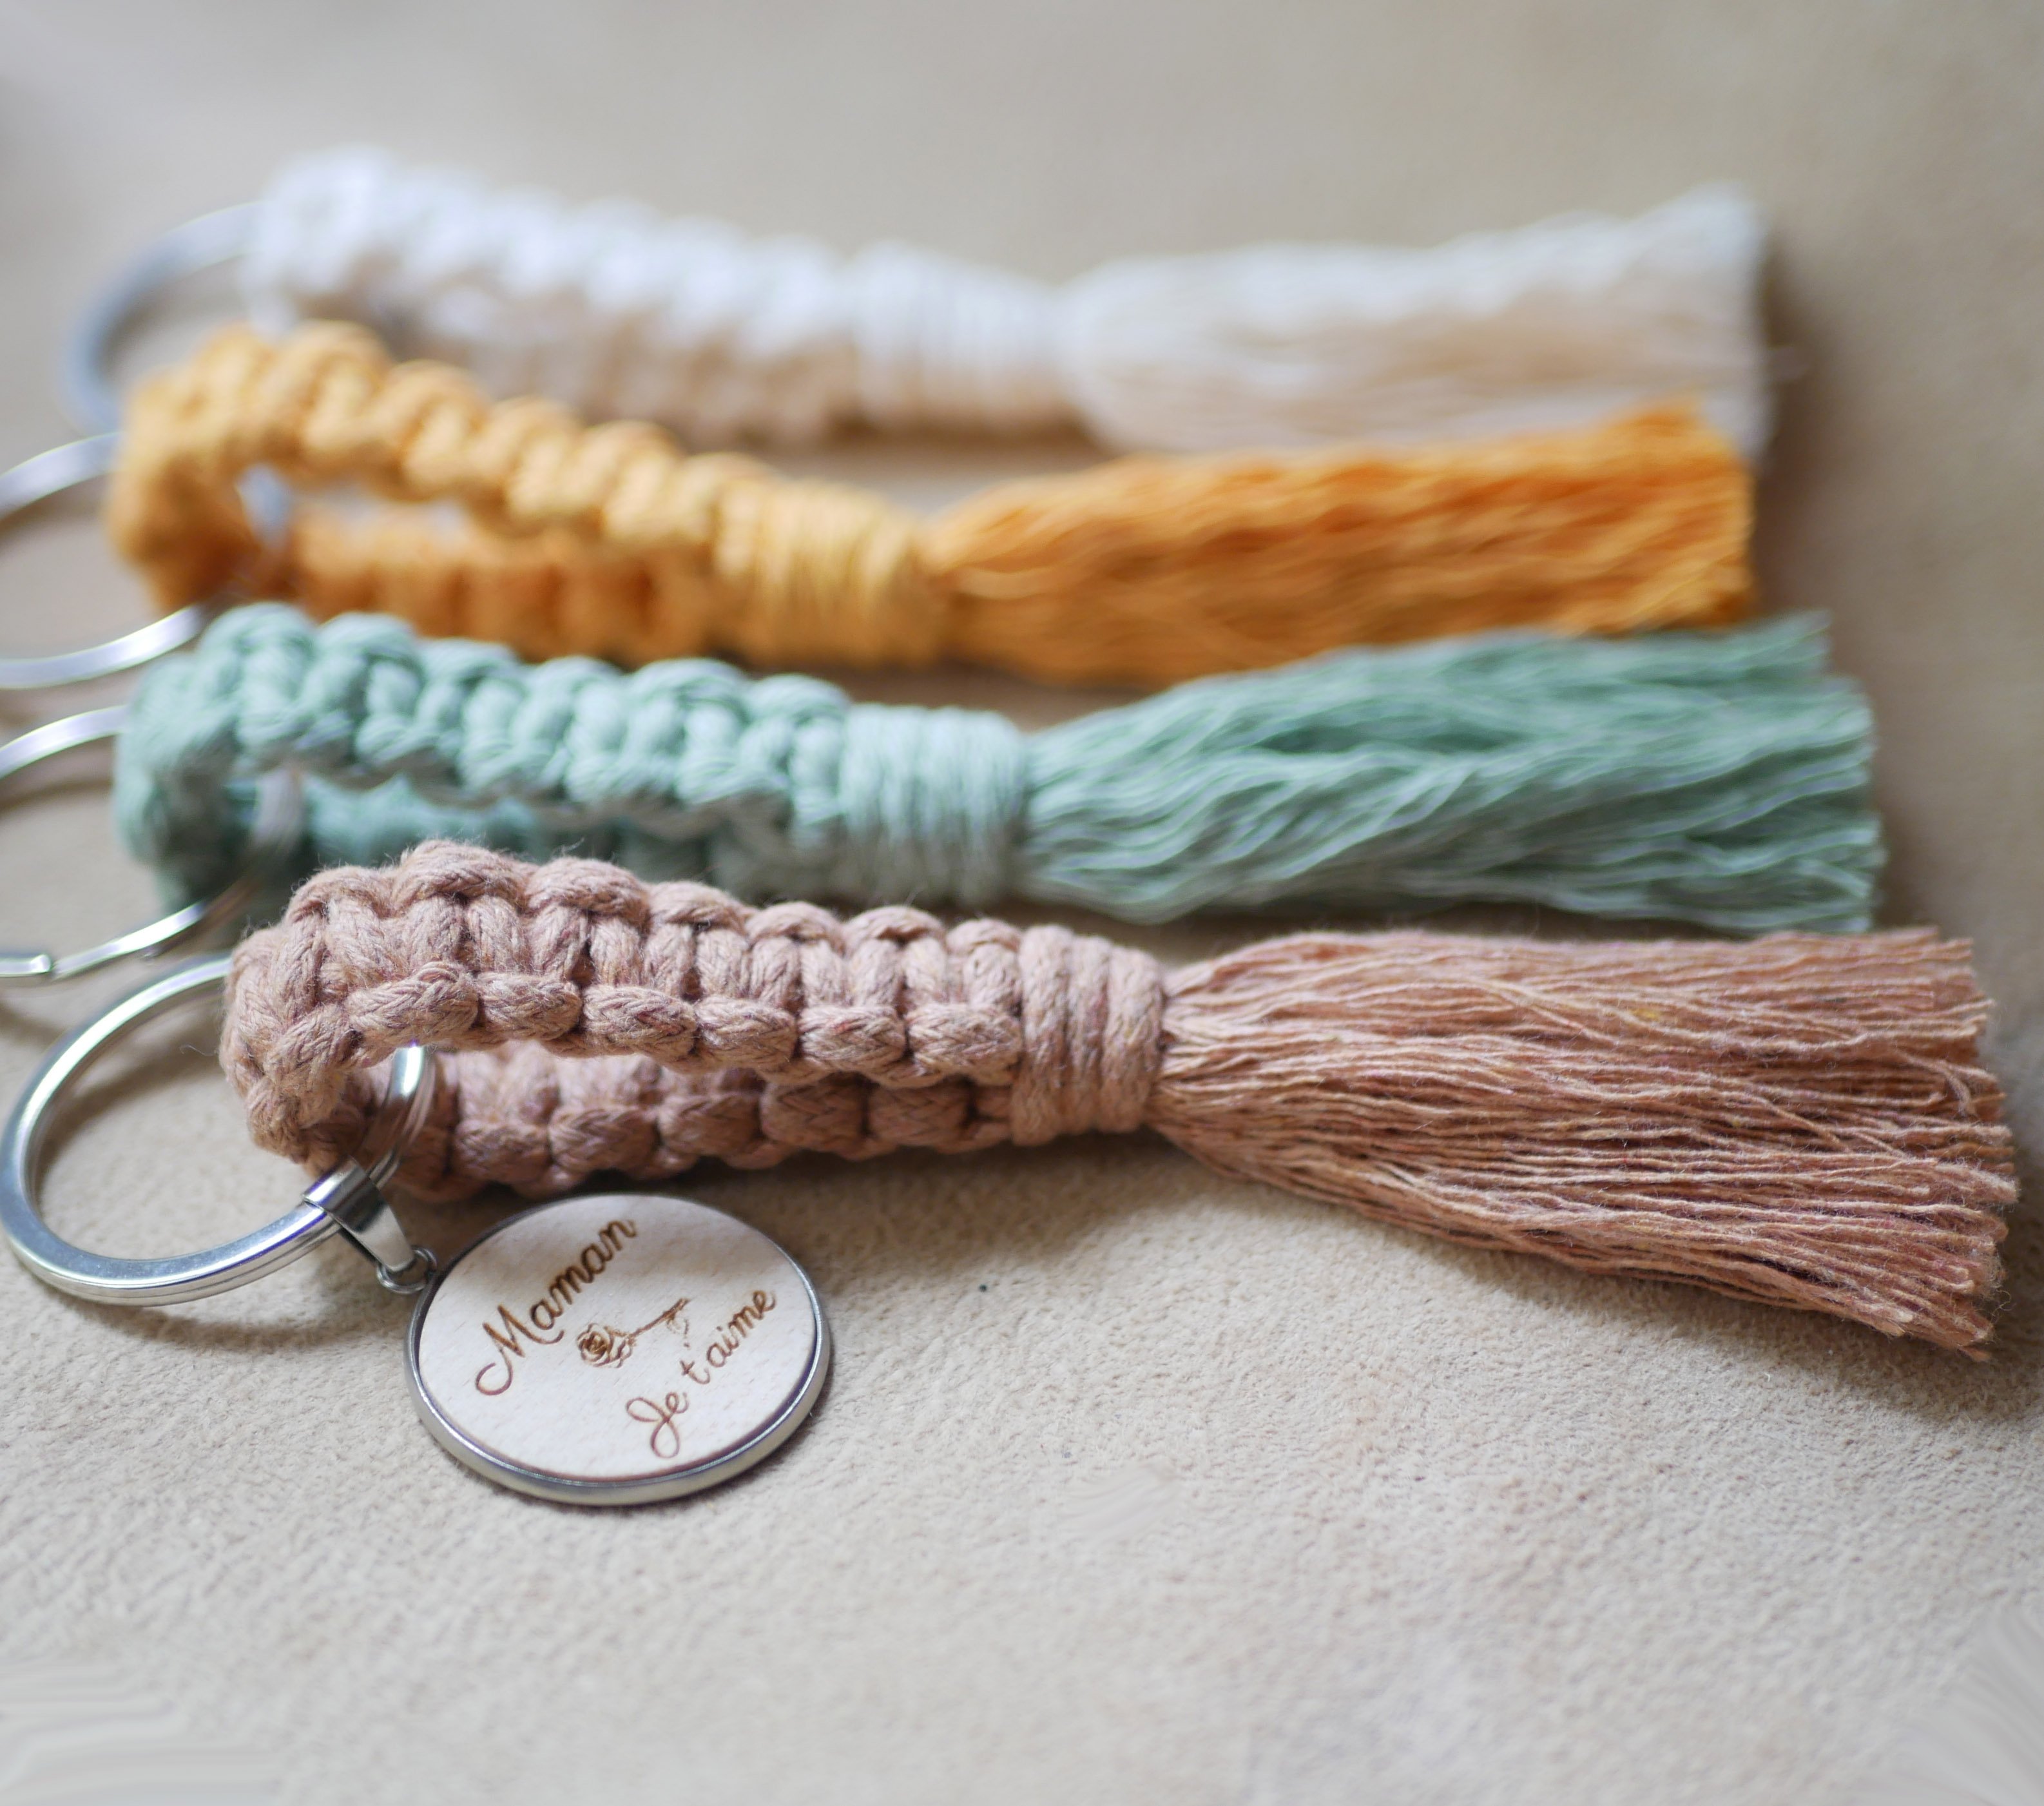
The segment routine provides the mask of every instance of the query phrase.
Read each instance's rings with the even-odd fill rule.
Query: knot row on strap
[[[643,1057],[565,1061],[531,1044],[444,1057],[434,1115],[406,1155],[402,1180],[421,1197],[464,1197],[486,1184],[506,1184],[532,1195],[552,1195],[609,1172],[654,1182],[683,1172],[705,1157],[745,1169],[770,1166],[799,1151],[864,1159],[909,1147],[954,1153],[974,1151],[1011,1139],[1012,1086],[947,1079],[914,1089],[890,1088],[843,1074],[801,1086],[771,1084],[747,1073],[680,1074]],[[360,1136],[359,1106],[343,1109],[322,1126],[340,1147]],[[351,1082],[367,1105],[375,1096],[365,1079]]]
[[[124,738],[118,805],[129,843],[198,895],[220,887],[240,859],[246,824],[230,782],[286,767],[354,790],[405,779],[411,797],[361,797],[356,809],[410,822],[417,800],[451,811],[500,810],[522,850],[551,849],[580,835],[590,851],[654,851],[650,866],[704,878],[743,893],[952,898],[983,905],[1006,890],[1026,793],[1026,741],[1009,722],[992,713],[856,705],[834,686],[797,675],[753,680],[713,661],[670,661],[627,675],[590,659],[568,659],[528,667],[501,647],[460,641],[423,641],[388,617],[353,617],[317,629],[288,608],[260,605],[233,611],[212,626],[196,653],[153,671]],[[355,821],[355,838],[377,839],[374,822]]]
[[[556,405],[533,398],[493,404],[467,374],[430,363],[396,367],[362,328],[324,323],[302,329],[273,346],[244,327],[227,329],[189,361],[143,386],[129,411],[109,519],[117,544],[145,570],[168,607],[236,582],[305,591],[319,613],[362,605],[381,587],[442,618],[440,631],[499,638],[474,611],[478,598],[505,582],[514,593],[502,606],[554,620],[561,644],[513,641],[537,653],[590,650],[584,617],[595,613],[610,637],[686,652],[723,646],[763,663],[808,659],[921,664],[939,654],[942,614],[916,563],[916,521],[877,495],[845,486],[785,480],[746,458],[686,455],[657,428],[624,422],[586,429]],[[302,488],[352,482],[398,501],[457,501],[474,525],[451,542],[413,520],[376,520],[366,528],[319,510],[304,510],[281,549],[264,548],[235,488],[240,476],[261,464]]]
[[[353,319],[391,331],[409,351],[464,363],[500,396],[537,390],[597,413],[660,419],[698,443],[724,443],[749,434],[791,443],[813,440],[856,420],[897,428],[1031,432],[1070,424],[1052,342],[1056,293],[1048,284],[903,244],[878,244],[847,260],[816,242],[785,236],[758,240],[713,220],[667,220],[627,202],[569,209],[531,191],[498,191],[455,171],[404,167],[382,152],[356,148],[300,159],[282,171],[263,197],[243,277],[252,316],[282,327],[298,318]]]
[[[251,938],[237,956],[224,1061],[244,1097],[259,1142],[304,1159],[328,1156],[359,1117],[362,1074],[407,1043],[482,1051],[528,1042],[565,1058],[636,1055],[674,1072],[743,1072],[786,1089],[843,1078],[910,1091],[953,1082],[1004,1095],[961,1116],[958,1084],[934,1109],[973,1146],[989,1120],[1024,1143],[1092,1128],[1137,1126],[1162,1060],[1163,977],[1149,956],[1052,927],[1023,931],[988,920],[946,927],[920,911],[892,907],[843,920],[806,903],[751,909],[703,885],[647,885],[616,867],[580,859],[533,867],[475,848],[440,843],[422,847],[389,871],[333,870],[302,887],[282,925]]]

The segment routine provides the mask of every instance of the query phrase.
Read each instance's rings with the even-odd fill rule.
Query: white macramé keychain
[[[382,1105],[356,1152],[313,1182],[290,1212],[240,1239],[182,1258],[136,1259],[94,1255],[58,1237],[40,1216],[36,1193],[45,1137],[56,1107],[98,1058],[140,1025],[225,982],[231,955],[192,961],[136,991],[53,1047],[23,1093],[0,1137],[0,1228],[29,1272],[56,1289],[98,1303],[146,1306],[188,1301],[241,1286],[290,1263],[336,1233],[368,1258],[386,1289],[417,1297],[407,1341],[408,1372],[421,1419],[445,1450],[481,1474],[514,1490],[559,1502],[618,1506],[674,1498],[736,1477],[776,1451],[801,1424],[820,1393],[831,1361],[831,1335],[815,1289],[796,1262],[762,1232],[701,1204],[647,1191],[572,1196],[524,1211],[489,1231],[444,1268],[410,1243],[382,1189],[432,1106],[436,1056],[413,1047],[393,1059]]]
[[[1120,259],[1058,285],[910,245],[883,242],[846,257],[803,237],[752,237],[726,224],[613,201],[579,206],[353,146],[294,159],[252,202],[188,222],[145,251],[97,298],[68,348],[66,383],[75,418],[96,431],[118,421],[112,359],[129,325],[170,283],[232,263],[251,317],[274,334],[303,319],[348,319],[374,328],[398,352],[464,365],[496,394],[544,394],[587,415],[658,421],[697,448],[748,440],[800,445],[847,428],[1025,435],[1077,428],[1116,449],[1194,451],[1463,438],[1576,425],[1687,394],[1750,458],[1767,443],[1773,373],[1758,301],[1766,231],[1753,202],[1731,185],[1704,186],[1633,219],[1580,213],[1420,250],[1354,244],[1269,244],[1204,256]]]

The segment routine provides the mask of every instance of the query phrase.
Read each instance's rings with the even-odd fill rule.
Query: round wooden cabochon
[[[411,1326],[409,1369],[422,1417],[448,1451],[490,1477],[525,1492],[589,1504],[626,1504],[678,1496],[732,1477],[772,1452],[801,1424],[820,1389],[829,1362],[828,1330],[807,1276],[772,1239],[729,1216],[692,1201],[651,1194],[574,1197],[529,1210],[490,1231],[458,1258],[423,1295]]]

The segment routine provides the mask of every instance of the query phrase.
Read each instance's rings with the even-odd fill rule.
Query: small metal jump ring
[[[110,1047],[190,996],[224,984],[232,956],[221,954],[189,963],[130,993],[54,1047],[33,1074],[0,1135],[0,1227],[25,1267],[57,1289],[96,1302],[139,1305],[187,1301],[235,1289],[290,1263],[334,1234],[342,1234],[375,1265],[379,1279],[393,1291],[421,1289],[434,1270],[431,1255],[413,1247],[398,1225],[382,1191],[432,1109],[436,1063],[430,1051],[412,1046],[394,1057],[383,1100],[357,1154],[313,1182],[290,1212],[248,1235],[196,1254],[164,1258],[125,1258],[90,1254],[54,1234],[42,1217],[36,1196],[44,1148],[54,1108],[78,1079]]]
[[[214,611],[210,604],[192,604],[122,636],[94,646],[43,656],[0,659],[0,692],[31,691],[90,681],[136,667],[188,644],[198,637]],[[39,501],[109,473],[117,454],[118,436],[110,433],[72,442],[32,457],[0,475],[0,525]]]
[[[190,905],[89,949],[65,955],[41,951],[0,951],[0,988],[67,982],[130,957],[156,958],[236,922],[256,901],[267,879],[298,847],[305,825],[302,790],[294,773],[280,770],[267,774],[259,783],[247,865],[241,876],[216,897]],[[85,713],[29,729],[0,747],[0,787],[41,762],[71,750],[116,738],[125,722],[127,709],[117,706]]]
[[[246,202],[195,218],[156,240],[102,288],[83,312],[64,349],[62,369],[65,400],[74,421],[89,431],[106,432],[118,425],[121,404],[111,371],[116,352],[137,317],[178,281],[234,261],[245,252],[253,235],[259,203]]]

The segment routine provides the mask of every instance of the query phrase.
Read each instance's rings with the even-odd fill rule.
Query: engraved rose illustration
[[[620,1363],[631,1353],[633,1338],[610,1327],[592,1324],[583,1329],[577,1340],[577,1347],[585,1362],[599,1366],[609,1366]]]
[[[684,1296],[658,1316],[636,1329],[627,1331],[609,1325],[589,1324],[578,1335],[575,1345],[584,1362],[599,1366],[620,1366],[634,1353],[640,1337],[662,1326],[674,1330],[687,1343],[689,1324],[679,1315],[691,1301]]]

